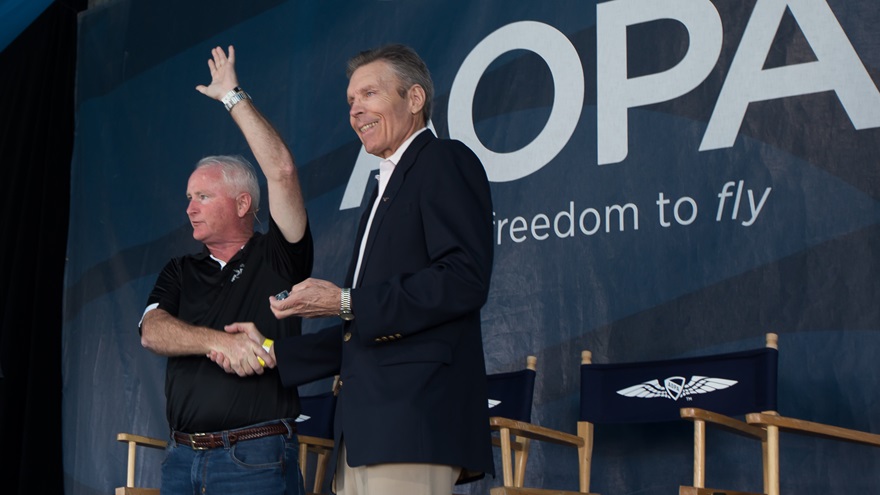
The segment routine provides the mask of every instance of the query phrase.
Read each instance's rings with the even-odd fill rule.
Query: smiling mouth
[[[362,133],[378,125],[378,122],[371,122],[373,123],[366,124],[360,127],[359,130]]]

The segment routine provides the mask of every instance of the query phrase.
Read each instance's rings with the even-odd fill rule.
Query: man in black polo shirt
[[[304,490],[298,463],[294,418],[300,413],[296,389],[284,389],[268,350],[273,340],[301,333],[301,320],[276,320],[267,303],[267,298],[310,276],[314,249],[293,157],[280,137],[237,83],[234,49],[230,46],[228,56],[221,47],[214,48],[208,62],[213,82],[196,90],[223,103],[242,131],[267,180],[270,218],[267,234],[254,233],[254,222],[259,204],[259,187],[254,169],[243,157],[213,156],[201,160],[190,177],[186,193],[188,201],[187,214],[192,225],[194,238],[204,244],[203,252],[172,259],[162,271],[149,298],[140,329],[143,347],[168,358],[165,387],[171,440],[162,469],[162,491],[164,495],[180,493],[219,493],[302,494]],[[267,338],[260,346],[244,334],[224,332],[224,326],[243,321],[253,321]],[[206,356],[217,351],[230,358],[232,369],[243,378],[227,374]]]

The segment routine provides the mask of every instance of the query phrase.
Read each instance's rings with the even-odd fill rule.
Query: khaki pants
[[[350,468],[347,463],[347,453],[343,442],[340,448],[336,475],[334,479],[334,491],[339,495],[450,495],[460,472],[460,468],[444,465],[408,463],[393,463]]]

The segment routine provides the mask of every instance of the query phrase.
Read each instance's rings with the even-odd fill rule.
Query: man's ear
[[[247,215],[251,208],[252,201],[251,194],[244,192],[236,196],[236,208],[238,217],[242,218]]]
[[[424,88],[420,84],[415,84],[409,88],[410,110],[412,114],[420,114],[425,105],[426,95]]]

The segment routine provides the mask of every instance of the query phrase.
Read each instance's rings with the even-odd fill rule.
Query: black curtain
[[[0,447],[4,452],[4,461],[0,463],[0,492],[6,494],[63,493],[61,386],[62,301],[70,190],[70,168],[74,138],[74,98],[77,34],[77,14],[87,8],[87,0],[57,0],[0,54],[0,163],[3,167],[0,257],[3,264],[0,268],[0,364],[3,376],[0,380]]]

